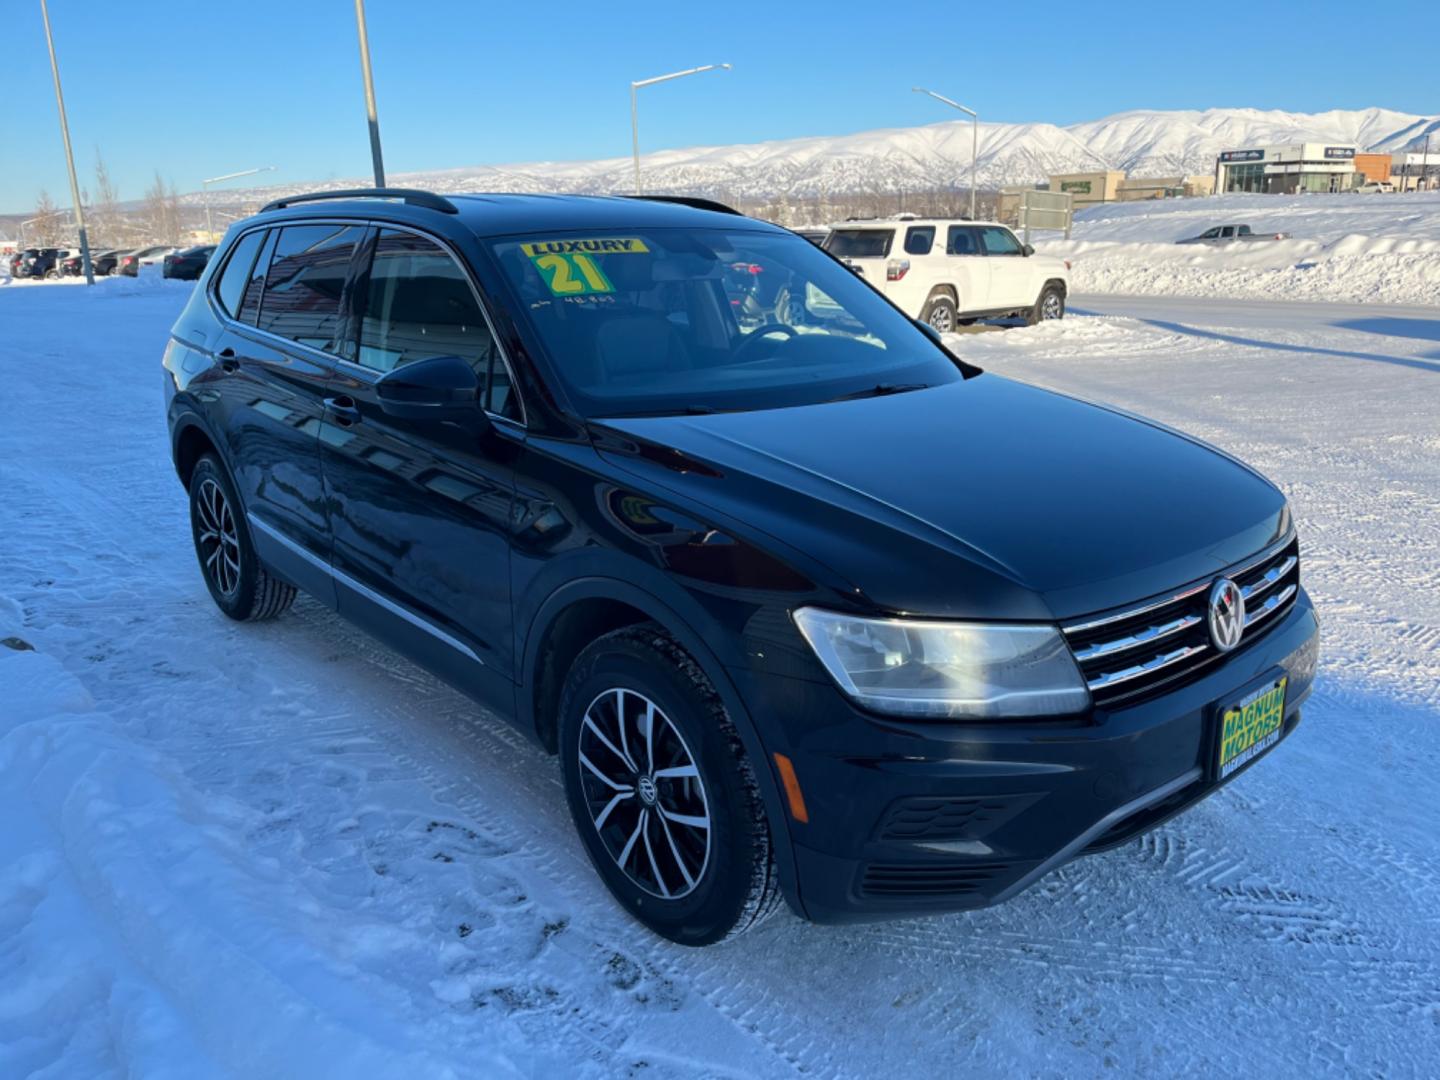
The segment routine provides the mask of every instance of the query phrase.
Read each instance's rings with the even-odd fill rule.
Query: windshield
[[[758,231],[707,229],[656,229],[554,234],[496,240],[491,246],[578,409],[593,417],[774,408],[955,381],[961,377],[957,366],[932,340],[849,271],[797,235]]]

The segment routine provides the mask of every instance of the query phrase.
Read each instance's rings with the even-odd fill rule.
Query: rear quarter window
[[[889,256],[894,236],[894,230],[880,229],[841,229],[833,232],[825,246],[826,250],[838,258],[883,258]]]
[[[932,251],[936,230],[934,226],[914,226],[907,230],[904,247],[906,253],[921,256],[927,255]]]
[[[265,235],[264,229],[245,234],[236,243],[225,265],[215,289],[216,300],[228,315],[237,318],[240,308],[240,301],[254,265],[255,259]]]

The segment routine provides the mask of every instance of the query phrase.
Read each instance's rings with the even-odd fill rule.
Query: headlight
[[[796,623],[826,669],[846,694],[869,709],[902,716],[971,719],[1056,716],[1083,711],[1089,704],[1089,693],[1068,647],[1056,627],[863,618],[803,607],[793,613]]]

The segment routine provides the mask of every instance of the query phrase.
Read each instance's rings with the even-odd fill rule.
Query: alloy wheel
[[[1054,320],[1061,318],[1062,306],[1061,298],[1058,293],[1051,291],[1046,293],[1041,305],[1041,320]]]
[[[932,310],[929,317],[929,323],[937,332],[946,333],[954,330],[954,318],[951,310],[947,305],[937,304]]]
[[[240,547],[234,518],[229,504],[219,484],[207,477],[201,484],[196,496],[197,522],[197,542],[205,571],[221,594],[227,597],[234,595],[239,586],[240,574]]]
[[[589,815],[609,856],[637,887],[658,898],[673,900],[687,896],[700,885],[709,863],[712,839],[708,799],[695,759],[679,730],[653,701],[639,692],[616,687],[600,693],[587,708],[579,730],[579,764],[582,790]]]

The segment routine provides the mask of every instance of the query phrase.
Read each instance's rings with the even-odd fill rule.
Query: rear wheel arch
[[[196,465],[202,456],[209,453],[220,459],[220,453],[215,442],[197,420],[191,419],[177,426],[173,444],[173,458],[177,474],[187,491]]]

